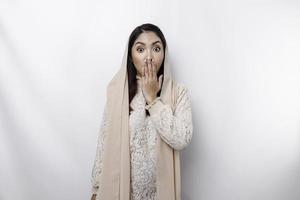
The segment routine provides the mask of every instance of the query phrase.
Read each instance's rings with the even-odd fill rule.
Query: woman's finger
[[[142,77],[145,76],[145,66],[142,66]]]
[[[149,67],[150,65],[149,70],[149,77],[151,81],[153,78],[153,68],[152,70],[153,66],[152,62],[150,62]]]
[[[155,65],[152,65],[152,75],[155,81],[156,80],[157,80],[156,70]]]
[[[142,89],[144,85],[145,76],[142,76]],[[144,68],[144,67],[143,66],[143,68]]]
[[[148,63],[145,67],[145,81],[147,84],[148,80]]]
[[[151,63],[149,60],[148,67],[148,80],[150,83],[151,79]]]

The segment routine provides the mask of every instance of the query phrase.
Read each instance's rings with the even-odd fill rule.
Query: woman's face
[[[164,58],[164,52],[163,45],[161,40],[154,32],[150,31],[149,32],[145,32],[140,34],[138,38],[135,41],[131,49],[131,52],[133,63],[137,71],[137,76],[142,76],[142,70],[143,66],[146,66],[146,62],[152,60],[152,64],[155,68],[156,73],[158,72],[160,68]]]

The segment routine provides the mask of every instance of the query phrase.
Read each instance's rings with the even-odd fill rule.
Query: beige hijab
[[[108,124],[106,137],[104,146],[103,161],[103,170],[100,177],[100,188],[97,195],[97,200],[130,200],[130,170],[129,115],[129,98],[128,87],[127,66],[128,40],[127,42],[121,67],[110,82],[107,88],[107,98]],[[157,172],[156,176],[157,190],[157,200],[181,200],[180,169],[180,154],[161,139],[161,137],[157,137],[156,151],[157,153]],[[161,94],[161,99],[163,103],[171,105],[174,114],[175,102],[175,89],[176,83],[172,78],[168,54],[168,49],[167,46],[165,50],[164,67],[164,77]]]

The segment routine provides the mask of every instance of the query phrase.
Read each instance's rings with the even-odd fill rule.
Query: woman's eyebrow
[[[136,42],[135,45],[140,44],[145,45],[145,43],[141,42]],[[153,45],[157,43],[162,43],[160,41],[156,41],[151,44]]]

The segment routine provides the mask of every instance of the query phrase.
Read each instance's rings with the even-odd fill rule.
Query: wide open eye
[[[160,47],[156,47],[152,50],[156,51],[154,52],[158,52],[162,49]]]
[[[137,50],[140,54],[141,53],[145,50],[142,48],[137,48]]]

